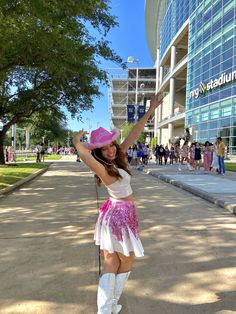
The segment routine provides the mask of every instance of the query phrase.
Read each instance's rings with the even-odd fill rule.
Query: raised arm
[[[136,141],[144,127],[149,118],[154,112],[157,107],[161,104],[162,100],[162,96],[159,92],[159,94],[153,95],[151,99],[150,106],[148,110],[144,115],[134,126],[127,137],[124,141],[124,142],[120,144],[120,148],[121,148],[123,152],[126,152],[130,146],[134,144],[135,140]]]
[[[104,183],[106,185],[113,183],[114,179],[114,177],[109,176],[104,166],[93,157],[89,150],[85,147],[81,141],[81,140],[85,134],[88,134],[84,130],[80,130],[73,138],[73,143],[77,150],[79,154],[79,156],[83,161],[91,170],[97,174]]]

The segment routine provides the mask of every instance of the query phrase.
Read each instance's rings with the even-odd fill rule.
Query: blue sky
[[[145,0],[111,0],[111,13],[116,16],[119,26],[111,30],[107,38],[111,43],[111,48],[126,61],[129,56],[133,56],[139,60],[139,67],[153,67],[153,62],[147,44],[145,30],[145,25],[144,6]],[[82,114],[84,123],[69,119],[68,124],[69,129],[76,131],[82,128],[88,131],[91,129],[95,129],[101,126],[107,129],[110,129],[108,110],[108,89],[105,87],[101,87],[101,91],[104,95],[99,99],[95,99],[93,112],[87,111]],[[117,68],[116,64],[105,62],[101,65],[105,68]],[[127,65],[130,67],[136,67],[136,63]]]

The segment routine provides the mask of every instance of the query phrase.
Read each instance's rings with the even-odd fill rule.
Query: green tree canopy
[[[130,122],[132,123],[126,123],[122,126],[121,130],[122,128],[122,134],[123,140],[127,137],[134,126],[134,123]],[[139,142],[144,145],[145,145],[146,140],[146,136],[145,132],[142,131],[137,140],[137,142]]]
[[[28,119],[26,123],[19,124],[19,127],[28,128],[30,132],[31,145],[35,145],[40,142],[44,141],[47,145],[49,143],[55,146],[59,142],[65,145],[68,137],[68,131],[70,136],[71,131],[68,130],[65,116],[63,113],[56,112],[52,110],[49,110],[45,112],[36,112]]]
[[[107,76],[105,71],[100,68],[101,58],[121,64],[122,59],[109,47],[110,43],[105,38],[111,27],[118,26],[115,17],[110,14],[110,0],[83,0],[79,1],[75,0],[66,1],[56,0],[52,1],[44,0],[39,1],[29,0],[14,1],[0,0],[0,120],[3,124],[3,128],[0,132],[0,163],[4,163],[3,154],[3,144],[6,133],[12,124],[26,121],[33,113],[51,110],[57,110],[61,107],[65,107],[72,116],[80,116],[82,111],[91,109],[94,97],[100,97],[99,85],[107,83]]]

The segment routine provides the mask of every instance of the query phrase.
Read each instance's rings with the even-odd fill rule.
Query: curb
[[[50,163],[48,166],[37,171],[22,179],[18,181],[14,184],[5,188],[0,190],[0,198],[20,187],[26,183],[41,175],[49,169],[49,168],[52,164]]]
[[[204,191],[202,191],[184,183],[176,180],[172,178],[166,176],[162,174],[157,174],[150,170],[140,169],[138,170],[141,171],[147,174],[155,177],[167,183],[169,183],[173,185],[189,192],[193,194],[194,195],[201,197],[201,198],[227,210],[233,214],[236,215],[236,204],[227,202],[223,200],[211,195],[208,193]]]

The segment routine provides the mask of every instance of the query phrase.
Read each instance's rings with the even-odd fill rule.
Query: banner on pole
[[[139,105],[138,108],[138,120],[142,118],[145,113],[145,106],[143,105]]]
[[[134,122],[135,120],[135,106],[133,105],[127,105],[127,118],[128,122]]]

